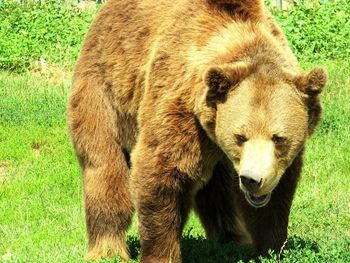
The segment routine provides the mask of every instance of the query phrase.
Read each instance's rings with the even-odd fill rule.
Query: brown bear
[[[77,63],[69,105],[69,125],[76,152],[83,171],[87,229],[89,241],[87,259],[98,259],[104,256],[112,257],[117,253],[126,260],[129,256],[124,237],[136,209],[141,239],[141,262],[181,262],[180,244],[181,233],[191,208],[195,209],[209,238],[220,242],[251,243],[262,255],[270,249],[279,250],[287,237],[288,218],[293,197],[301,171],[304,143],[312,133],[320,118],[321,108],[318,96],[326,84],[326,72],[318,67],[306,73],[301,70],[283,34],[260,0],[182,0],[178,1],[162,0],[110,0],[103,7],[89,31]]]

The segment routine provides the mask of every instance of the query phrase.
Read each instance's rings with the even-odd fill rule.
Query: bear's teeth
[[[256,197],[251,195],[247,192],[245,192],[245,197],[249,204],[256,208],[265,206],[269,201],[271,197],[271,194],[264,195],[259,197]]]
[[[265,201],[267,197],[267,195],[263,195],[259,197],[251,196],[250,195],[251,200],[255,202],[256,203],[261,203]]]

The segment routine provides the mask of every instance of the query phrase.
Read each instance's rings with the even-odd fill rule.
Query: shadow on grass
[[[216,262],[225,263],[237,262],[241,260],[242,262],[246,262],[257,257],[257,255],[253,249],[249,247],[238,246],[231,243],[224,244],[216,243],[218,242],[209,241],[202,237],[193,237],[189,236],[183,238],[182,243],[182,250],[183,262],[196,263],[194,262],[212,263]]]
[[[199,262],[204,263],[214,263],[218,262],[222,263],[245,262],[253,261],[254,262],[261,262],[261,258],[257,254],[251,247],[245,246],[237,246],[231,243],[225,244],[220,244],[216,242],[210,241],[201,236],[195,237],[190,235],[182,237],[182,254],[183,262],[190,263],[195,263]],[[287,245],[285,249],[291,252],[294,250],[301,250],[306,249],[318,253],[319,249],[315,240],[305,239],[299,236],[291,236],[288,241]],[[129,246],[131,257],[134,260],[139,259],[141,249],[140,246],[140,241],[138,237],[133,237],[129,236],[127,242]],[[271,257],[277,259],[277,255],[271,254]],[[281,258],[283,260],[283,254]]]
[[[306,249],[312,251],[316,253],[320,252],[320,250],[316,241],[309,239],[305,239],[299,236],[294,235],[290,237],[289,237],[286,249],[291,250],[299,250]]]
[[[184,236],[181,243],[182,249],[182,254],[183,262],[189,263],[194,262],[199,262],[203,263],[210,262],[218,262],[223,263],[236,262],[240,260],[247,262],[257,256],[252,249],[245,247],[238,247],[231,244],[220,244],[216,242],[206,240],[204,237],[200,237]],[[138,237],[128,237],[127,244],[128,242],[131,258],[136,261],[139,258],[141,249],[140,246],[140,241]]]
[[[127,241],[128,247],[129,245],[129,250],[131,259],[135,260],[140,256],[141,250],[140,241],[139,237],[132,236],[128,236]]]

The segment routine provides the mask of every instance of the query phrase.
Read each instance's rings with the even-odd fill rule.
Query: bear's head
[[[300,73],[294,74],[277,68],[271,69],[265,69],[258,66],[243,62],[214,66],[207,69],[203,77],[205,88],[197,102],[196,109],[197,116],[202,126],[210,138],[218,145],[231,161],[240,179],[240,188],[245,194],[247,200],[251,205],[258,207],[266,205],[270,199],[271,193],[278,184],[286,170],[303,148],[305,141],[312,133],[320,118],[321,108],[318,96],[326,84],[327,76],[323,68],[315,68],[308,73]]]

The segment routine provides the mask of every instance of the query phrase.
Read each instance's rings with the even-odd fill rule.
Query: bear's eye
[[[287,138],[281,136],[275,135],[273,135],[272,140],[276,145],[283,145],[287,143]]]
[[[243,135],[236,134],[235,137],[236,141],[238,145],[241,145],[247,141],[248,139]]]

